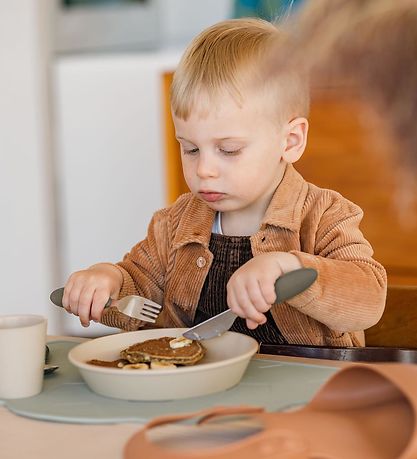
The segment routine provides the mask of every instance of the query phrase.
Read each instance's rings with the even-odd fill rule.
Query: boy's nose
[[[200,153],[198,160],[197,171],[197,175],[199,178],[216,177],[218,174],[218,169],[215,158],[209,153]]]

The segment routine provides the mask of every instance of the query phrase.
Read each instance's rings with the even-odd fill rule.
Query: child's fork
[[[120,300],[114,300],[109,298],[104,307],[103,313],[100,322],[104,323],[105,325],[115,326],[113,323],[110,325],[106,319],[107,316],[110,316],[111,311],[117,310],[126,316],[146,322],[155,323],[158,316],[162,308],[162,306],[155,302],[143,297],[135,295],[132,295],[121,298]],[[64,288],[59,288],[51,293],[50,298],[53,303],[58,306],[63,307],[62,303],[62,299],[64,291]],[[124,327],[119,326],[117,327],[127,329]]]
[[[118,300],[113,300],[110,298],[104,307],[105,309],[109,307],[116,307],[121,312],[126,315],[146,322],[155,323],[158,316],[162,308],[161,305],[144,297],[135,295],[130,295]]]

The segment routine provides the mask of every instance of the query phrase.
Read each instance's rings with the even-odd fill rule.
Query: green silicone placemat
[[[141,423],[160,415],[193,411],[215,406],[251,405],[262,406],[268,411],[282,410],[287,407],[306,403],[323,383],[338,369],[325,366],[279,362],[271,360],[252,359],[240,383],[231,389],[211,395],[182,400],[142,402],[113,399],[98,395],[92,392],[83,381],[78,371],[67,359],[68,351],[78,343],[66,341],[56,341],[47,343],[50,349],[49,363],[60,365],[59,371],[45,377],[42,394],[29,398],[0,401],[11,411],[19,415],[43,420],[72,423],[93,424],[103,424],[128,422]]]

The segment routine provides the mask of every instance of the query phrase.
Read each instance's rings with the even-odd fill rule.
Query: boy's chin
[[[204,200],[202,200],[209,208],[217,212],[222,212],[222,213],[230,211],[230,206],[225,205],[225,203],[217,202],[208,202]]]
[[[200,198],[209,208],[217,212],[224,212],[223,205],[222,207],[220,203],[212,202],[208,202],[201,198]]]

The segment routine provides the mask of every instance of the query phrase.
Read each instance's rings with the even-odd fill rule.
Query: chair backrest
[[[383,316],[377,324],[365,331],[365,340],[367,346],[381,346],[398,347],[417,348],[417,286],[388,286],[386,306]]]
[[[361,225],[363,233],[374,249],[374,256],[387,270],[389,282],[394,285],[417,285],[417,240],[416,236],[417,204],[411,206],[401,213],[395,202],[405,198],[399,196],[397,178],[390,146],[382,141],[377,145],[378,133],[371,135],[372,128],[367,125],[364,105],[353,92],[333,91],[329,89],[312,95],[309,137],[306,153],[295,165],[306,180],[321,187],[335,190],[361,207],[364,211],[364,218]]]

